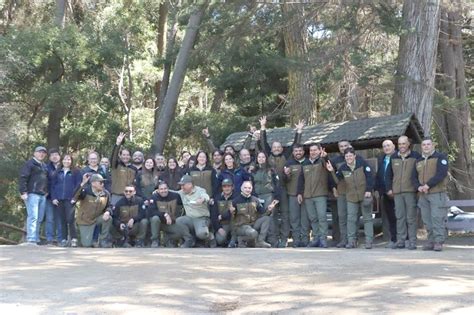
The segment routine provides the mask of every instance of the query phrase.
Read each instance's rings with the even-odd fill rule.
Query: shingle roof
[[[406,135],[411,138],[414,143],[419,143],[423,137],[423,129],[413,113],[404,113],[402,114],[333,123],[329,123],[307,126],[303,129],[302,140],[302,144],[306,146],[313,143],[320,143],[330,148],[335,148],[339,140],[348,140],[357,149],[367,149],[376,147],[380,147],[382,141],[386,139],[395,139],[402,135]],[[282,128],[276,128],[267,130],[267,134],[268,142],[279,141],[284,146],[290,146],[294,138],[294,129],[286,127]],[[237,132],[228,136],[226,140],[221,146],[222,149],[225,145],[232,144],[237,149],[241,148],[248,133],[246,132]],[[253,141],[251,146],[252,150],[255,146],[255,141]]]

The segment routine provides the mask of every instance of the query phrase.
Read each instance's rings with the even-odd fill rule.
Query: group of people
[[[408,137],[402,135],[398,140],[398,150],[390,139],[383,142],[383,154],[379,157],[377,170],[373,170],[367,161],[357,153],[348,141],[342,140],[338,143],[339,153],[331,158],[319,143],[309,144],[307,156],[301,141],[304,123],[297,123],[293,145],[285,147],[279,142],[268,143],[266,132],[267,117],[260,117],[260,131],[252,127],[241,150],[237,151],[231,144],[221,150],[215,147],[207,129],[203,130],[211,155],[202,149],[193,155],[186,151],[182,153],[179,161],[174,158],[166,159],[162,153],[149,158],[139,151],[132,153],[123,146],[125,133],[118,134],[110,161],[95,152],[88,152],[86,167],[80,169],[76,167],[70,154],[61,155],[57,149],[35,148],[32,158],[25,163],[20,173],[19,190],[27,210],[27,245],[43,244],[64,246],[137,247],[235,247],[286,248],[291,235],[293,247],[328,247],[328,196],[332,193],[337,199],[337,207],[332,207],[332,224],[341,232],[335,247],[348,249],[358,247],[358,214],[362,212],[366,249],[372,249],[374,234],[372,213],[374,197],[380,198],[389,220],[390,230],[389,248],[417,249],[417,210],[421,209],[422,218],[428,232],[428,241],[422,249],[440,251],[445,240],[446,194],[448,163],[445,155],[436,151],[432,140],[426,137],[421,144],[421,153],[413,151]],[[40,238],[40,226],[45,221],[45,243]],[[249,149],[252,139],[257,139],[253,155]]]

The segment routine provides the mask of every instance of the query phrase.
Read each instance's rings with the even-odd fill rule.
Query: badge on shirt
[[[441,162],[441,164],[446,165],[448,164],[447,161],[448,160],[443,159]]]
[[[365,170],[367,171],[365,172],[371,172],[371,170],[369,166],[366,166]]]

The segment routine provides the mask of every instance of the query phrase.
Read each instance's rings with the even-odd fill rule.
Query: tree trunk
[[[158,55],[157,53],[157,58],[163,58],[165,54],[166,40],[167,31],[168,15],[168,1],[163,1],[159,7],[159,17],[157,29],[157,36],[156,41]],[[159,101],[160,97],[161,85],[162,80],[155,81],[155,89],[154,87],[155,95],[155,102],[154,107],[155,109],[159,107]],[[155,123],[156,125],[156,120],[158,116],[155,114]]]
[[[438,81],[438,89],[444,93],[445,98],[443,104],[435,109],[434,119],[438,130],[441,149],[446,152],[454,146],[456,150],[455,159],[450,166],[450,171],[455,180],[455,184],[449,195],[454,199],[474,199],[474,188],[471,146],[471,112],[467,96],[466,79],[465,77],[461,31],[461,4],[459,0],[454,0],[450,7],[442,5],[439,41],[440,70],[441,76]]]
[[[226,92],[226,91],[222,89],[217,89],[219,90],[215,90],[213,100],[211,104],[211,108],[210,111],[214,113],[216,113],[220,112],[221,106],[224,100],[225,100]]]
[[[440,10],[439,5],[440,0],[405,0],[403,7],[403,28],[404,32],[400,38],[397,73],[395,79],[395,91],[392,104],[392,114],[410,112],[415,113],[421,124],[426,135],[429,136],[432,116],[436,62],[436,58],[438,38]]]
[[[65,112],[61,103],[55,101],[49,108],[48,121],[48,125],[46,131],[47,144],[49,148],[55,148],[59,149],[60,145],[61,122],[64,117]],[[56,12],[55,21],[57,27],[63,29],[65,26],[66,14],[66,10],[67,0],[56,0]],[[57,84],[61,81],[64,74],[64,67],[61,60],[58,55],[54,60],[54,68],[61,69],[57,71],[60,73],[51,80],[51,84]]]
[[[308,58],[308,40],[307,27],[304,15],[304,4],[289,4],[285,2],[281,6],[284,19],[286,24],[283,31],[283,35],[285,46],[285,54],[292,64],[288,68],[288,104],[290,111],[290,123],[293,124],[302,119],[310,123],[316,121],[315,113],[314,109],[315,105],[315,92],[312,81],[312,73]]]
[[[175,63],[173,75],[167,92],[162,105],[157,125],[154,133],[153,152],[163,152],[165,144],[173,118],[174,118],[179,95],[184,81],[185,76],[190,55],[196,39],[198,31],[206,6],[207,5],[202,5],[202,6],[194,10],[190,16],[184,38]],[[162,93],[165,91],[162,88]]]
[[[56,0],[56,25],[61,28],[64,28],[65,24],[66,14],[66,10],[67,0]]]
[[[165,59],[162,79],[159,83],[155,88],[155,95],[156,97],[155,102],[154,125],[154,130],[156,130],[162,105],[168,89],[171,72],[172,64],[173,62],[172,53],[174,49],[175,41],[178,30],[177,11],[178,10],[174,9],[171,15],[172,27],[168,31],[166,35],[167,36],[166,43],[166,54]]]

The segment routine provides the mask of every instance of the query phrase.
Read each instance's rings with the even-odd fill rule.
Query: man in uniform
[[[293,147],[293,157],[288,161],[284,167],[284,176],[283,178],[286,185],[286,190],[289,197],[289,210],[290,222],[292,233],[293,243],[293,247],[306,247],[309,243],[309,228],[310,228],[308,216],[302,198],[298,198],[298,185],[299,177],[302,172],[302,164],[305,160],[304,155],[304,150],[302,145],[296,144]]]
[[[420,155],[418,152],[410,150],[410,142],[407,136],[401,136],[398,140],[398,151],[391,156],[391,160],[386,177],[386,183],[387,195],[394,197],[395,208],[397,224],[397,242],[395,248],[404,248],[407,237],[409,241],[408,249],[412,250],[416,250],[417,230],[417,210],[416,193],[417,189],[413,184],[411,179],[414,171],[415,164]]]
[[[313,232],[313,239],[307,246],[314,247],[328,248],[327,239],[328,232],[327,211],[327,203],[329,174],[326,168],[326,160],[321,157],[322,149],[321,144],[312,144],[309,148],[309,157],[304,160],[302,164],[302,171],[300,174],[298,186],[298,202],[304,202],[307,213]]]
[[[123,242],[121,245],[124,247],[131,247],[129,236],[133,236],[136,237],[135,247],[144,247],[144,241],[147,230],[146,209],[144,201],[141,197],[136,196],[136,191],[134,185],[127,185],[124,190],[124,196],[116,204],[113,210],[113,224],[116,229],[114,236],[117,238],[123,238]]]
[[[99,243],[100,247],[108,248],[112,246],[109,240],[110,231],[112,226],[112,211],[110,208],[110,194],[104,187],[104,183],[105,179],[99,174],[94,174],[84,173],[82,181],[70,203],[74,204],[80,200],[76,215],[76,221],[78,225],[80,234],[80,240],[83,247],[91,247],[93,242],[93,236],[96,226],[101,226],[101,231],[99,237]]]
[[[218,246],[225,246],[229,238],[231,231],[231,216],[229,211],[232,206],[232,202],[234,197],[233,193],[234,189],[233,183],[231,179],[226,178],[221,182],[222,188],[222,193],[216,195],[214,199],[214,203],[211,208],[211,219],[213,228],[215,232],[215,236],[216,240]]]
[[[412,178],[412,182],[417,189],[419,194],[418,206],[421,210],[422,219],[427,230],[428,234],[428,243],[423,248],[423,250],[429,250],[442,251],[443,244],[446,236],[447,203],[448,161],[446,156],[442,153],[435,151],[435,146],[431,138],[426,138],[421,142],[422,156],[417,159]]]
[[[270,217],[265,213],[265,209],[258,199],[258,198],[252,195],[253,186],[251,181],[244,181],[241,187],[241,193],[233,200],[231,209],[230,210],[234,217],[233,221],[234,231],[238,239],[239,247],[253,246],[263,248],[270,248],[271,244],[265,242],[270,225]],[[267,209],[270,213],[273,209],[274,205],[272,202]]]
[[[278,248],[286,248],[290,230],[289,207],[288,193],[284,181],[284,167],[290,158],[294,145],[301,143],[302,130],[305,124],[301,121],[295,125],[296,129],[294,141],[290,147],[284,148],[280,142],[276,141],[270,145],[267,140],[266,127],[267,120],[266,116],[260,117],[260,146],[268,156],[268,162],[273,169],[277,172],[278,177],[280,180],[280,201],[278,206],[274,211],[273,217],[276,237],[278,238]]]
[[[183,225],[175,221],[180,216],[182,203],[181,198],[177,193],[169,191],[168,183],[161,181],[157,184],[157,189],[153,195],[148,208],[148,220],[150,221],[151,231],[152,248],[158,248],[160,245],[160,233],[162,230],[165,234],[165,239],[170,240],[175,242],[180,240],[184,240],[182,247],[190,248],[194,246],[193,238],[188,229]]]

